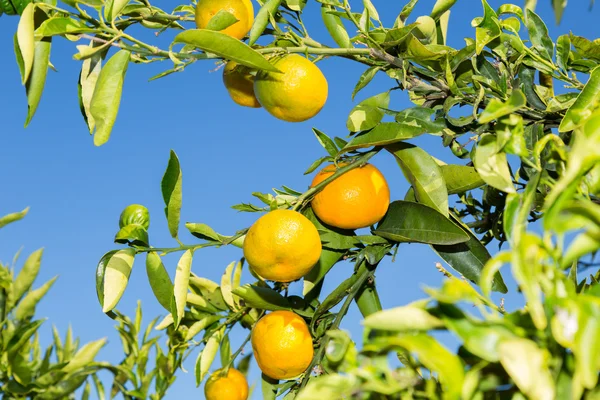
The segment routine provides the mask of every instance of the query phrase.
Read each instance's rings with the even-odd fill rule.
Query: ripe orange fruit
[[[296,211],[286,210],[274,210],[259,218],[251,227],[245,236],[243,248],[244,256],[255,273],[265,279],[281,282],[289,282],[299,279],[311,270],[319,260],[322,248],[319,234],[315,226],[304,216]]]
[[[220,370],[214,372],[207,381],[204,390],[206,400],[247,400],[249,390],[247,381],[244,375],[239,371],[230,367],[226,376],[222,376]]]
[[[291,54],[278,59],[272,64],[282,73],[268,72],[259,72],[255,80],[254,91],[261,105],[271,114],[281,120],[292,122],[299,122],[307,120],[315,116],[322,108],[327,100],[328,92],[328,82],[318,67],[308,59],[296,54]]]
[[[254,21],[254,10],[250,0],[198,0],[195,15],[195,20],[197,28],[204,29],[208,26],[209,21],[221,10],[231,13],[238,21],[226,28],[220,31],[220,32],[241,40],[250,30]]]
[[[346,172],[331,182],[313,198],[311,205],[317,217],[323,222],[331,226],[343,229],[357,229],[370,226],[381,220],[387,211],[390,201],[390,194],[388,185],[382,173],[370,163]],[[329,165],[320,171],[312,181],[311,187],[315,186],[336,172],[335,165]]]
[[[254,93],[254,76],[250,74],[247,67],[240,65],[230,60],[226,65],[223,72],[223,82],[230,96],[234,102],[242,106],[256,108],[261,107]]]
[[[252,330],[251,343],[258,366],[264,374],[274,379],[283,380],[294,378],[304,372],[310,364],[314,354],[312,339],[305,321],[298,315],[290,311],[274,311],[261,318],[255,325]]]

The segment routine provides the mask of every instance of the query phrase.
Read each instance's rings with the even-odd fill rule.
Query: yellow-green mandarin
[[[260,72],[255,79],[254,90],[256,96],[261,105],[271,114],[279,119],[290,122],[299,122],[307,120],[318,114],[325,104],[328,96],[328,84],[326,78],[318,67],[306,58],[296,54],[292,54],[276,59],[273,64],[282,73],[270,72]]]

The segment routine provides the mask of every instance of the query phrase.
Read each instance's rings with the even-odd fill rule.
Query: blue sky
[[[333,136],[346,136],[345,119],[355,103],[394,85],[382,72],[352,103],[351,90],[365,67],[349,60],[331,58],[318,63],[329,82],[329,100],[320,114],[306,123],[288,123],[274,119],[264,110],[238,107],[229,99],[213,62],[199,62],[181,73],[148,83],[148,78],[171,67],[170,62],[129,66],[120,111],[110,142],[100,148],[94,147],[77,104],[77,80],[80,64],[72,59],[76,44],[62,39],[54,40],[51,59],[59,73],[49,72],[41,105],[29,128],[23,129],[27,105],[13,53],[13,34],[19,19],[3,16],[0,25],[0,54],[4,55],[0,78],[0,109],[3,117],[0,139],[0,180],[3,188],[0,215],[31,207],[28,218],[0,231],[0,259],[7,263],[22,245],[25,253],[46,247],[38,285],[55,275],[61,276],[46,299],[38,308],[38,316],[50,318],[41,331],[49,342],[51,323],[64,333],[69,323],[84,343],[104,336],[110,340],[98,358],[117,363],[122,356],[113,321],[102,313],[95,294],[94,277],[95,265],[104,252],[118,247],[111,241],[118,228],[118,215],[127,204],[140,203],[148,207],[152,217],[150,232],[152,245],[166,247],[177,245],[168,235],[159,183],[172,148],[178,153],[183,171],[183,196],[182,222],[204,222],[225,235],[249,226],[259,215],[236,212],[229,207],[236,203],[252,201],[251,191],[266,192],[283,184],[301,191],[307,188],[313,176],[302,176],[305,169],[324,152],[310,131],[313,126]],[[395,263],[386,260],[378,269],[377,280],[384,309],[424,297],[422,286],[438,286],[443,278],[434,267],[437,257],[426,245],[402,245]],[[561,26],[556,27],[548,1],[540,1],[538,12],[547,21],[553,38],[568,31],[595,39],[597,11],[588,12],[588,1],[578,0],[568,6]],[[153,297],[145,273],[143,257],[136,261],[129,285],[117,309],[132,316],[138,299],[142,299],[145,321],[165,312]],[[237,247],[197,251],[192,268],[196,274],[218,281],[225,266],[243,255]],[[470,21],[483,13],[479,1],[463,0],[452,11],[448,45],[461,47],[464,37],[475,35]],[[401,199],[408,187],[393,158],[381,153],[372,162],[385,173],[394,199]],[[189,373],[181,373],[167,398],[204,395],[195,386],[193,372],[195,354],[184,364]],[[311,36],[326,44],[333,44],[321,24],[317,3],[309,1],[305,19]],[[405,2],[373,0],[385,24],[390,26]],[[423,137],[413,141],[447,162],[456,162],[435,137]],[[352,266],[345,263],[335,266],[325,283],[324,293],[332,289],[352,272]],[[361,333],[359,312],[354,305],[342,325],[359,341]],[[398,110],[411,106],[405,93],[393,91],[390,108]],[[511,278],[507,280],[513,293],[506,296],[508,310],[521,305]],[[434,0],[421,0],[412,17],[429,13]],[[247,333],[240,328],[232,337],[232,348],[236,349]],[[196,241],[183,227],[179,233],[184,244]],[[250,383],[260,378],[255,363],[250,371]],[[176,258],[166,258],[167,269],[174,274]],[[294,283],[292,292],[301,291],[301,283]],[[245,270],[244,283],[253,281]],[[363,9],[359,1],[353,0],[356,9]],[[253,398],[261,398],[259,385]],[[167,48],[168,37],[159,40]],[[500,1],[489,1],[496,8]]]

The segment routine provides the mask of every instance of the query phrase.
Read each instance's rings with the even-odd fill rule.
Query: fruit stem
[[[309,200],[313,196],[319,192],[328,184],[343,174],[349,171],[359,167],[363,165],[371,158],[381,150],[378,146],[372,150],[363,154],[360,158],[349,164],[336,170],[336,172],[313,187],[308,190],[298,197],[292,209],[292,210],[297,211],[304,206],[305,202]]]
[[[232,367],[235,360],[243,350],[246,344],[250,341],[252,332],[250,332],[247,336],[246,338],[236,352],[231,356],[230,360],[227,365],[225,369],[224,367],[224,372],[227,373],[228,369]]]

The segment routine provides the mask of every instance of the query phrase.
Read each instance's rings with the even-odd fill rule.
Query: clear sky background
[[[168,234],[159,184],[172,148],[178,153],[183,171],[183,199],[181,239],[186,245],[197,242],[183,226],[184,222],[204,222],[225,235],[249,226],[259,215],[231,210],[231,204],[253,201],[251,193],[285,185],[304,192],[313,178],[302,174],[313,160],[325,155],[310,129],[314,126],[332,136],[346,137],[345,121],[349,111],[358,101],[394,86],[383,72],[352,103],[351,92],[365,66],[348,60],[333,58],[318,63],[329,81],[329,99],[321,114],[304,123],[288,123],[274,119],[265,110],[238,107],[228,96],[213,62],[198,62],[182,72],[150,83],[147,78],[172,67],[170,62],[129,66],[119,114],[110,141],[100,148],[94,147],[78,108],[77,85],[80,63],[72,59],[76,44],[60,38],[54,40],[51,59],[59,73],[50,71],[39,109],[29,128],[23,129],[27,105],[13,53],[13,36],[19,18],[3,16],[0,20],[0,116],[0,181],[2,185],[0,215],[31,207],[27,218],[0,231],[0,259],[7,263],[22,245],[26,254],[40,247],[46,247],[38,285],[55,275],[61,276],[44,302],[38,306],[37,317],[49,317],[41,331],[43,344],[51,341],[51,323],[64,333],[70,324],[83,343],[106,336],[110,341],[97,358],[115,363],[121,360],[121,345],[111,320],[102,313],[95,294],[94,272],[99,258],[107,251],[118,247],[113,242],[121,210],[130,203],[141,203],[149,208],[151,215],[150,239],[154,246],[169,247],[178,245]],[[443,278],[434,266],[438,259],[427,245],[402,245],[395,263],[388,259],[378,267],[377,281],[384,308],[397,307],[424,296],[423,285],[438,286]],[[589,11],[589,0],[575,0],[567,7],[562,24],[557,27],[548,1],[539,1],[538,12],[548,24],[553,39],[569,31],[591,38],[597,37],[597,10]],[[117,309],[132,316],[138,299],[142,300],[145,324],[164,311],[153,297],[145,274],[144,257],[136,260],[129,286]],[[461,0],[452,11],[448,45],[462,48],[463,38],[475,36],[470,20],[483,14],[480,2],[475,0]],[[240,249],[231,248],[197,250],[192,269],[197,274],[218,281],[226,264],[243,256]],[[387,177],[393,199],[402,199],[408,187],[392,156],[382,153],[372,161]],[[167,398],[204,398],[194,382],[194,353],[184,365],[190,373],[180,373]],[[317,2],[309,1],[304,18],[312,37],[328,45],[334,45],[322,26]],[[439,138],[425,136],[413,141],[444,161],[458,163],[448,150],[441,148]],[[405,1],[373,0],[385,24],[390,27]],[[327,293],[353,272],[350,263],[338,264],[327,277],[323,293]],[[360,315],[354,304],[341,326],[357,340],[361,339]],[[505,297],[507,309],[513,310],[522,304],[507,270],[503,273],[512,293]],[[412,106],[405,92],[393,91],[390,108],[399,110]],[[431,10],[434,0],[421,0],[409,22]],[[247,333],[240,328],[230,337],[235,350]],[[259,371],[255,363],[250,369],[250,383],[259,382]],[[174,274],[176,257],[165,258],[167,269]],[[155,2],[169,11],[177,2]],[[302,283],[293,283],[292,293],[301,292]],[[166,49],[170,37],[162,37],[157,40]],[[243,276],[243,283],[253,282],[247,269]],[[352,0],[356,10],[362,10],[361,1]],[[446,335],[442,339],[451,347],[454,341]],[[252,398],[261,398],[259,384]],[[492,0],[494,9],[504,2]],[[493,253],[498,246],[490,244]]]

